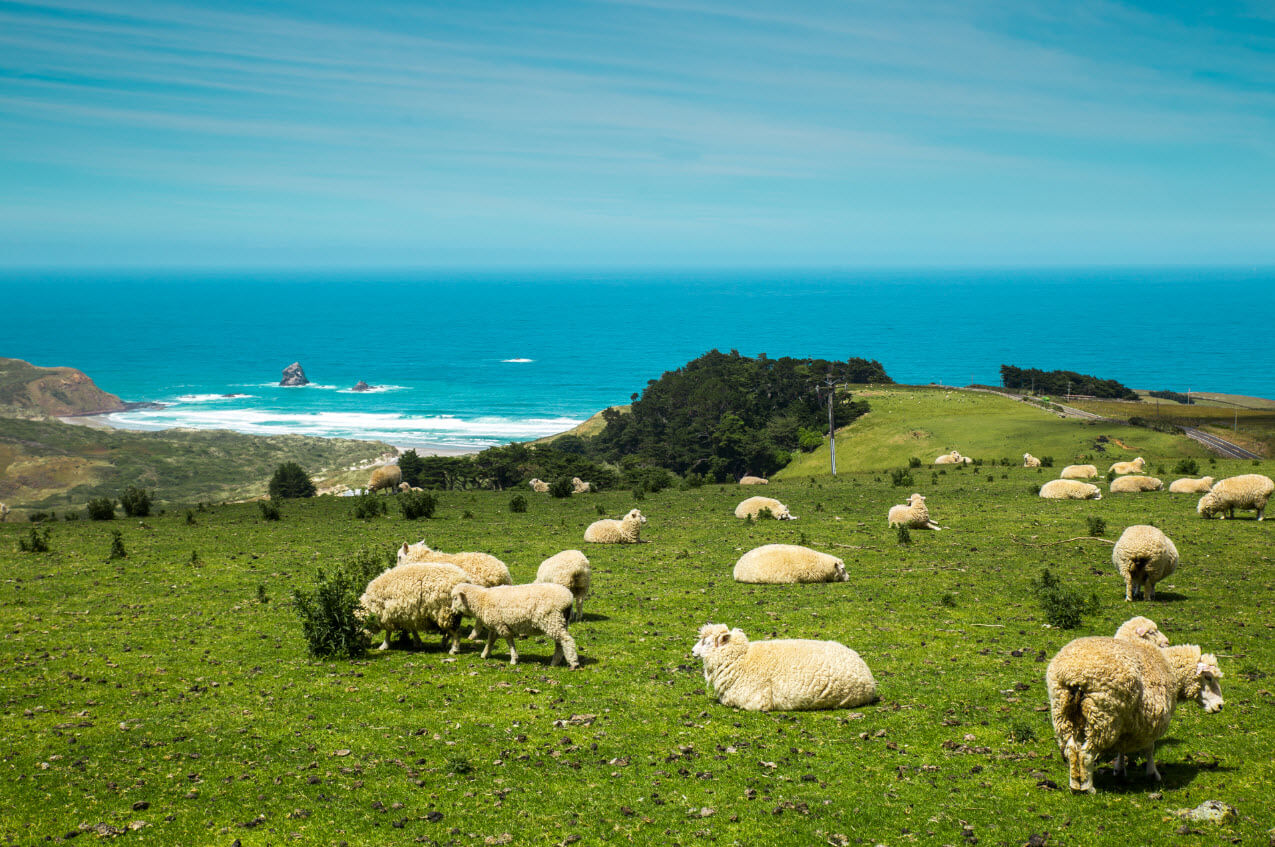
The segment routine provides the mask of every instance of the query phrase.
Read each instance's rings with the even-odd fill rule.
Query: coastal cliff
[[[74,416],[106,413],[124,410],[127,406],[119,397],[102,390],[84,372],[68,367],[38,367],[20,359],[0,358],[0,406],[23,415]]]

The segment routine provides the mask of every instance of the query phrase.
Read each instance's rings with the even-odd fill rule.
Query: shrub
[[[908,527],[904,525],[899,525],[897,528],[897,543],[901,545],[911,544],[911,539]]]
[[[824,439],[821,431],[803,427],[798,429],[798,449],[804,452],[811,452],[820,447]]]
[[[305,470],[297,462],[286,462],[279,465],[269,481],[268,491],[271,499],[279,499],[309,497],[315,496],[317,489]]]
[[[309,654],[314,657],[355,659],[364,656],[366,645],[363,623],[355,615],[360,595],[367,582],[355,576],[353,567],[345,566],[330,574],[319,569],[313,588],[309,590],[294,589],[292,600],[293,606],[300,619]],[[368,630],[377,626],[376,621],[368,621]]]
[[[127,517],[145,517],[150,515],[151,505],[150,495],[144,489],[130,485],[120,497],[120,504]]]
[[[127,553],[123,543],[121,530],[112,530],[112,540],[108,560],[113,560],[127,557]]]
[[[595,510],[596,514],[600,516],[604,516],[607,514],[606,510],[603,505],[599,504],[595,504]]]
[[[86,506],[86,510],[90,519],[97,521],[112,520],[115,515],[115,505],[112,499],[103,497],[89,500]]]
[[[63,521],[74,521],[79,520],[81,516],[78,512],[66,512],[63,516]]]
[[[18,543],[20,552],[39,553],[49,552],[50,548],[49,544],[50,532],[49,527],[38,528],[40,527],[32,527],[27,538],[19,538]]]
[[[1040,491],[1042,486],[1039,484],[1033,484],[1028,486],[1029,492],[1034,496],[1039,496]]]
[[[425,461],[414,448],[404,452],[399,458],[398,465],[402,475],[402,481],[407,483],[411,487],[422,487],[421,483],[422,475],[425,470]]]
[[[185,521],[187,525],[196,525],[195,513],[192,509],[187,509],[185,515]]]
[[[756,512],[756,520],[759,521],[769,519],[773,520],[774,516],[771,509],[768,507],[763,507]]]
[[[574,487],[571,479],[566,477],[559,477],[552,482],[549,487],[549,492],[552,497],[562,499],[571,497],[574,491]]]
[[[200,566],[202,563],[197,550],[192,550],[191,555],[189,560],[189,564],[193,566]]]
[[[28,517],[29,522],[34,523],[41,523],[50,520],[56,520],[56,512],[51,513],[42,511],[38,511],[30,514]]]
[[[899,487],[907,487],[913,485],[913,479],[907,469],[897,469],[890,471],[892,485]]]
[[[396,498],[403,518],[411,520],[423,518],[432,518],[437,504],[437,498],[432,493],[409,491],[398,494]]]
[[[940,604],[945,607],[950,608],[955,608],[957,604],[955,596],[950,592],[945,592],[940,599]]]
[[[509,509],[511,513],[526,513],[528,509],[528,502],[526,497],[521,494],[515,494],[509,502]]]
[[[1025,744],[1036,740],[1036,734],[1033,728],[1029,725],[1020,721],[1015,721],[1010,727],[1007,734],[1010,741],[1014,743]]]
[[[638,500],[640,501],[645,499],[645,489],[639,487],[635,487],[631,492],[633,500]]]
[[[1197,461],[1193,458],[1188,458],[1179,461],[1172,470],[1176,473],[1188,475],[1195,475],[1199,473],[1199,466]]]
[[[269,501],[263,500],[258,502],[258,506],[263,520],[268,521],[279,521],[281,518],[281,513],[278,505],[273,500]]]
[[[473,519],[475,516],[473,512],[469,509],[465,509],[462,514],[462,519]]]
[[[1107,526],[1105,519],[1097,516],[1089,516],[1086,518],[1089,536],[1100,537],[1105,533]]]
[[[374,494],[363,494],[354,498],[355,502],[353,512],[353,516],[357,519],[364,520],[387,514],[386,498],[378,497]]]
[[[702,487],[705,483],[705,480],[704,476],[698,473],[688,473],[684,479],[685,484],[688,488],[695,489]]]
[[[1083,623],[1083,615],[1095,612],[1100,608],[1100,602],[1096,593],[1086,599],[1080,592],[1062,585],[1060,580],[1048,569],[1044,569],[1038,582],[1032,585],[1049,625],[1061,629],[1075,629]]]
[[[256,594],[258,602],[262,604],[266,604],[270,601],[264,584],[258,584]]]
[[[1054,458],[1051,456],[1040,456],[1041,467],[1050,468],[1054,466]]]
[[[908,468],[920,468],[922,465],[922,460],[918,457],[913,456],[909,458],[908,463]]]

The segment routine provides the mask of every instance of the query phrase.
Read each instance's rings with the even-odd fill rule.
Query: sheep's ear
[[[723,646],[729,642],[732,634],[728,631],[718,635],[714,641],[715,645],[719,647]]]
[[[1150,628],[1144,625],[1139,625],[1141,626],[1136,627],[1135,632],[1138,637],[1143,637],[1150,632]]]
[[[407,554],[409,550],[409,544],[405,541],[399,551],[402,554]]]

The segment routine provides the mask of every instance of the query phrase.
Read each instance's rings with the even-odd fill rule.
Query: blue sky
[[[952,2],[787,2],[648,0],[602,2],[296,3],[37,0],[0,4],[0,265],[215,266],[925,266],[1275,263],[1275,7],[1268,3]]]

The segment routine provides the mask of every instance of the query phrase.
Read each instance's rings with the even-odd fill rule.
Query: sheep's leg
[[[457,655],[460,651],[459,629],[453,628],[450,633],[451,643],[451,647],[448,651],[449,655]]]
[[[392,634],[392,630],[386,629],[385,632],[385,636],[383,642],[377,649],[382,651],[390,649],[390,639]]]
[[[1113,764],[1113,771],[1115,775],[1122,777],[1127,777],[1127,759],[1125,753],[1119,752]]]
[[[550,662],[550,666],[556,666],[563,663],[563,651],[561,642],[555,641],[555,648]]]
[[[1078,743],[1075,739],[1068,739],[1066,753],[1069,766],[1069,778],[1070,788],[1076,792],[1096,793],[1092,779],[1094,759],[1094,755],[1087,745]]]
[[[416,630],[410,630],[409,635],[412,645],[416,649],[423,649],[423,644]]]
[[[480,657],[484,659],[488,658],[495,640],[496,634],[494,630],[488,630],[485,645]]]
[[[505,637],[510,651],[510,665],[517,665],[518,656],[516,650],[514,636],[512,634]]]
[[[557,664],[561,653],[561,658],[565,658],[570,667],[574,669],[580,665],[574,641],[567,630],[564,614],[564,622],[551,621],[544,633],[556,642],[555,654],[551,664]]]
[[[1154,742],[1144,751],[1147,758],[1146,769],[1146,775],[1157,783],[1162,781],[1162,778],[1156,767],[1154,759]]]
[[[1132,576],[1126,573],[1125,578],[1126,589],[1125,602],[1132,602],[1134,596],[1134,592]]]
[[[1256,518],[1257,521],[1262,521],[1264,518],[1264,506],[1257,508],[1256,513],[1257,517]]]
[[[1153,583],[1148,579],[1145,583],[1147,598],[1148,601],[1154,601],[1155,593],[1154,583]]]
[[[575,602],[575,610],[574,621],[578,622],[583,620],[583,610],[584,596],[579,596]]]

